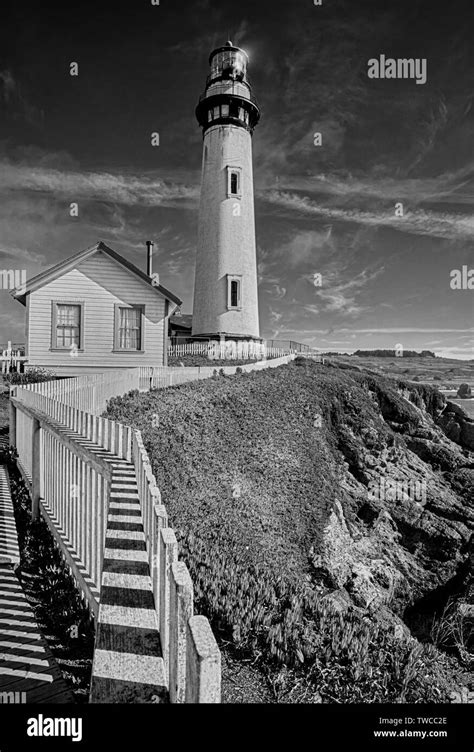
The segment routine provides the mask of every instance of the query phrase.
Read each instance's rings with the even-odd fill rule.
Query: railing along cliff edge
[[[17,448],[19,468],[30,491],[33,517],[43,515],[96,620],[96,637],[90,702],[129,702],[220,703],[220,652],[206,617],[194,615],[192,580],[186,565],[178,559],[178,545],[152,471],[151,464],[139,431],[99,416],[108,398],[138,388],[139,370],[131,368],[128,372],[76,378],[10,388],[10,443]]]

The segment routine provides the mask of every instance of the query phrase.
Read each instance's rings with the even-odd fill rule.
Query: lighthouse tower
[[[248,55],[229,41],[212,52],[209,59],[211,70],[196,110],[196,116],[203,130],[202,176],[195,278],[192,335],[197,336],[260,340],[259,327],[252,160],[252,132],[261,115],[247,77]]]

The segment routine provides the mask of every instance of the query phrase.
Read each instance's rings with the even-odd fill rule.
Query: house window
[[[227,196],[230,197],[241,196],[241,172],[240,168],[227,167]]]
[[[227,310],[241,310],[242,306],[241,293],[241,289],[242,279],[240,275],[227,275]]]
[[[75,349],[82,349],[83,345],[83,312],[84,304],[81,302],[66,302],[52,301],[52,330],[51,345],[52,349],[62,349],[66,350]]]
[[[126,306],[115,305],[115,350],[126,351],[139,351],[143,350],[143,323],[144,305]]]

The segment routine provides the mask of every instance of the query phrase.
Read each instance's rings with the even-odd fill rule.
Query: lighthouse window
[[[211,122],[213,118],[213,115],[212,110],[209,110],[208,113],[208,122]]]
[[[221,107],[221,116],[224,117],[228,117],[229,115],[229,105],[227,104],[222,104]]]
[[[232,281],[231,284],[231,307],[237,307],[238,303],[238,282],[236,281]]]
[[[238,118],[243,121],[244,121],[244,108],[240,107],[238,109]]]
[[[214,107],[214,119],[215,119],[219,118],[220,114],[220,110],[219,106],[215,106],[217,107]]]
[[[233,309],[240,310],[242,305],[241,300],[241,276],[231,275],[227,275],[227,309]]]
[[[227,167],[227,197],[235,196],[240,197],[241,193],[240,168]]]
[[[249,124],[249,115],[248,111],[245,111],[245,123],[248,124]]]

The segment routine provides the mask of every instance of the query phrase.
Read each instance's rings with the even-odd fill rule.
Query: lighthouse
[[[248,55],[229,41],[225,45],[214,50],[209,57],[210,70],[203,93],[196,108],[196,117],[203,131],[202,175],[195,275],[192,336],[260,340],[259,327],[252,157],[252,134],[261,114],[247,76]]]

